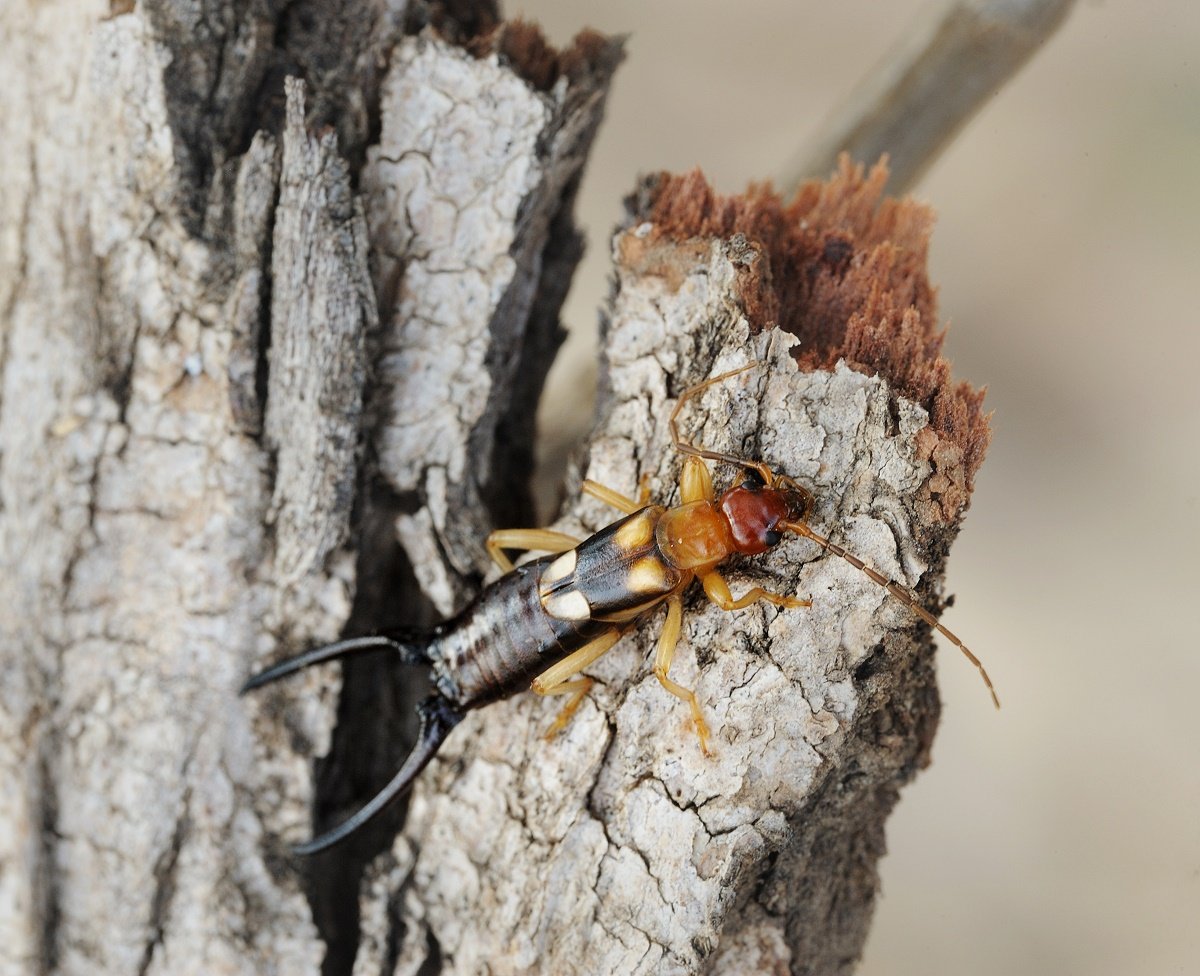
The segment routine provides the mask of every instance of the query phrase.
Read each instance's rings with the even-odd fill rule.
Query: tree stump
[[[420,688],[384,661],[353,662],[341,683],[325,668],[244,701],[236,692],[250,669],[336,635],[437,620],[477,592],[489,570],[482,540],[492,528],[528,524],[533,408],[559,338],[558,310],[581,248],[571,204],[622,47],[589,32],[556,53],[527,25],[501,23],[492,4],[293,5],[281,11],[152,0],[140,5],[17,5],[0,14],[12,43],[1,59],[11,177],[0,186],[0,363],[0,649],[6,674],[0,723],[0,971],[18,973],[840,972],[853,967],[869,922],[884,820],[900,787],[927,759],[938,710],[927,627],[852,567],[798,540],[732,574],[813,598],[811,610],[719,612],[692,597],[674,676],[697,691],[716,734],[716,756],[702,757],[685,708],[659,688],[646,663],[659,623],[653,618],[594,667],[597,689],[560,738],[541,741],[554,706],[528,695],[485,709],[462,724],[405,804],[355,842],[305,866],[286,847],[359,805],[407,750],[403,725]],[[659,499],[670,500],[679,468],[664,425],[674,399],[691,382],[757,358],[765,365],[708,391],[682,417],[695,441],[766,461],[816,491],[815,527],[938,605],[943,562],[987,440],[977,396],[948,384],[924,262],[929,213],[881,198],[883,174],[846,168],[785,205],[764,191],[721,200],[697,178],[658,177],[641,185],[614,240],[617,282],[606,322],[597,423],[576,472],[631,493],[644,474]],[[572,490],[558,526],[585,535],[612,515]]]
[[[672,677],[696,691],[716,733],[715,757],[702,756],[686,707],[663,691],[649,668],[660,621],[653,618],[588,670],[599,682],[566,731],[549,744],[541,736],[558,705],[526,695],[470,715],[417,786],[403,833],[368,872],[357,973],[410,973],[433,960],[442,972],[821,973],[850,971],[862,948],[873,904],[885,820],[902,786],[927,760],[939,710],[928,631],[905,607],[847,563],[799,540],[739,566],[737,592],[762,579],[775,591],[812,596],[811,610],[784,610],[762,605],[726,614],[694,594]],[[676,396],[696,381],[757,360],[761,367],[709,389],[680,419],[696,444],[769,463],[810,486],[817,496],[815,527],[936,605],[941,567],[988,437],[978,394],[949,384],[924,262],[931,216],[921,205],[882,199],[883,166],[868,176],[846,163],[829,184],[809,184],[789,206],[766,190],[722,200],[697,176],[648,180],[613,244],[618,279],[606,322],[599,418],[576,473],[632,494],[643,476],[658,499],[672,499],[681,464],[666,424]],[[613,516],[592,498],[575,498],[554,528],[584,537]]]

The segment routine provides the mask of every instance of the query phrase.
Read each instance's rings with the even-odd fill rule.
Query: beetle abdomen
[[[665,510],[651,505],[601,530],[570,550],[523,564],[491,585],[455,619],[444,625],[430,652],[438,691],[462,709],[472,708],[526,690],[535,677],[594,638],[640,616],[689,583],[693,576],[662,557],[655,530]]]
[[[541,572],[557,557],[547,556],[524,564],[497,580],[446,626],[430,651],[438,692],[465,710],[527,690],[534,677],[608,628],[603,622],[593,621],[589,615],[581,619],[556,618],[545,611],[538,591]]]

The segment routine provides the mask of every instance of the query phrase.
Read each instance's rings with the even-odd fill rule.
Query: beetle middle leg
[[[668,611],[658,643],[655,657],[654,674],[665,689],[673,695],[688,703],[692,713],[695,729],[700,740],[701,749],[705,756],[711,755],[708,743],[709,731],[694,692],[676,683],[667,676],[680,637],[682,618],[682,598],[678,593],[668,599]]]
[[[618,642],[622,635],[621,630],[613,629],[606,632],[546,670],[532,681],[532,690],[539,695],[571,694],[572,698],[568,701],[544,735],[545,740],[550,740],[564,728],[579,706],[594,682],[592,678],[577,675],[597,660]]]
[[[493,531],[486,540],[486,547],[492,559],[505,573],[513,571],[514,565],[503,550],[509,549],[529,551],[533,550],[554,553],[564,552],[580,545],[580,540],[567,534],[547,529],[506,529]]]

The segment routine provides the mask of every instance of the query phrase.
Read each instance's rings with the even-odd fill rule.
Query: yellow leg
[[[715,498],[710,474],[706,464],[701,458],[693,456],[686,456],[680,480],[681,504],[688,504],[699,501],[711,501]]]
[[[533,681],[531,690],[540,695],[571,694],[572,698],[568,701],[544,735],[545,740],[551,740],[568,722],[593,684],[593,679],[586,677],[574,677],[614,646],[622,636],[621,631],[614,629],[605,633],[546,670]]]
[[[752,588],[743,596],[734,601],[727,583],[717,571],[711,571],[701,576],[701,582],[708,597],[722,610],[731,611],[744,608],[759,600],[763,600],[782,607],[789,608],[811,607],[811,601],[775,593],[756,586]]]
[[[504,554],[504,549],[545,551],[551,553],[563,552],[578,546],[580,541],[569,535],[546,529],[509,529],[493,531],[487,538],[486,546],[493,561],[505,572],[511,572],[514,568],[512,561]]]
[[[667,676],[681,632],[682,608],[682,597],[678,593],[668,599],[668,612],[658,643],[655,657],[654,674],[667,691],[689,704],[702,751],[706,756],[711,755],[708,745],[709,732],[694,692],[679,685]]]
[[[639,497],[636,501],[614,490],[589,479],[585,480],[582,485],[583,492],[627,514],[632,514],[647,506],[650,500],[650,493],[647,475],[643,475],[639,482]]]

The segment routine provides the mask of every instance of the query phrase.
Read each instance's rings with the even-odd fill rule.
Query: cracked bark
[[[620,47],[591,34],[560,56],[526,28],[500,29],[491,4],[477,4],[458,22],[441,5],[393,3],[290,4],[282,12],[220,1],[104,6],[71,1],[6,6],[1,70],[9,168],[0,191],[0,366],[0,647],[5,673],[0,735],[0,971],[16,973],[317,973],[336,933],[318,931],[320,908],[279,838],[309,832],[314,802],[310,757],[330,751],[338,682],[324,673],[244,702],[235,693],[251,666],[340,633],[355,600],[361,534],[379,523],[375,469],[396,481],[375,437],[402,385],[386,359],[409,348],[399,333],[410,317],[461,314],[471,398],[456,414],[480,464],[446,458],[441,514],[479,508],[496,432],[524,451],[529,434],[506,413],[518,365],[536,383],[554,350],[557,305],[573,262],[540,257],[553,240],[577,255],[569,205]],[[464,224],[455,238],[420,208],[421,178],[410,180],[407,211],[382,220],[366,159],[388,151],[380,140],[420,111],[434,139],[411,148],[445,159],[435,177],[459,179]],[[474,278],[444,285],[446,295],[471,293],[472,307],[409,310],[402,303],[424,273]],[[399,487],[425,512],[426,485]],[[473,179],[484,189],[473,212],[464,194]],[[457,200],[445,186],[424,186],[443,203]],[[463,547],[434,543],[461,566]],[[358,879],[334,894],[353,904]],[[362,473],[367,454],[383,461]]]
[[[845,971],[857,955],[869,919],[884,818],[900,786],[925,759],[937,713],[927,634],[853,569],[795,543],[734,575],[814,595],[812,611],[721,614],[692,601],[674,677],[697,688],[717,735],[718,757],[702,760],[683,709],[647,676],[653,621],[596,665],[597,691],[559,741],[539,740],[554,705],[524,696],[470,717],[416,789],[405,831],[392,839],[402,808],[347,850],[302,868],[284,845],[357,806],[407,748],[394,729],[417,691],[379,662],[354,662],[339,682],[324,670],[243,702],[235,692],[250,667],[338,634],[435,619],[475,592],[488,568],[480,542],[492,526],[523,523],[531,409],[558,340],[557,311],[580,247],[570,207],[621,46],[589,33],[558,54],[525,25],[501,25],[491,4],[291,4],[283,13],[219,2],[101,6],[67,0],[5,9],[4,106],[12,173],[0,188],[0,358],[0,647],[6,676],[0,722],[0,972],[135,973],[496,972]],[[606,330],[600,415],[579,471],[629,493],[642,473],[668,499],[679,468],[662,426],[673,398],[689,382],[757,355],[771,366],[709,393],[684,420],[704,444],[763,458],[818,490],[817,526],[936,603],[942,564],[982,451],[977,400],[956,395],[937,365],[936,314],[922,266],[928,215],[878,202],[881,180],[844,172],[835,188],[801,192],[812,240],[795,238],[796,215],[763,198],[719,202],[697,181],[646,183],[614,245],[618,283]],[[584,535],[612,514],[577,500],[559,526]],[[801,337],[802,372],[794,367],[776,324]],[[314,785],[309,757],[327,755]]]

